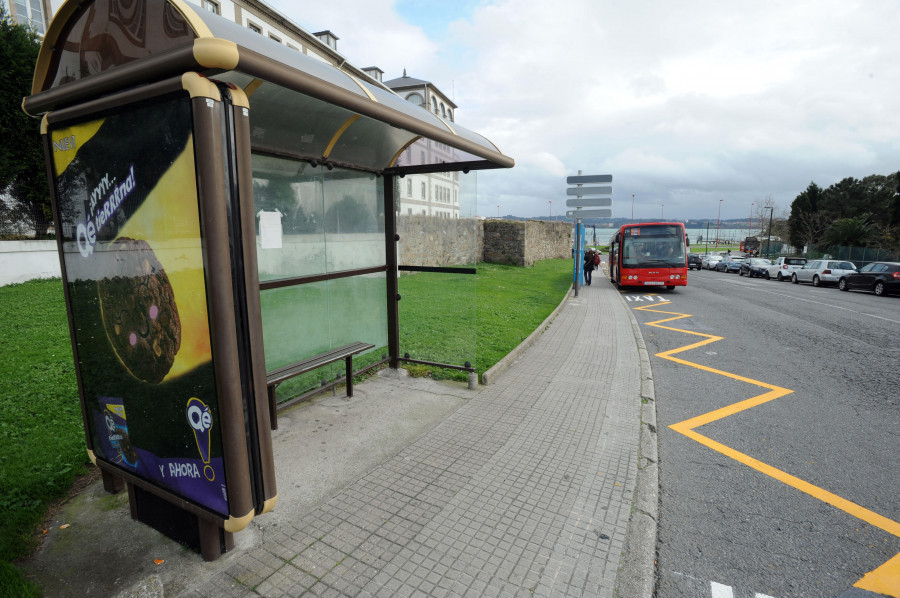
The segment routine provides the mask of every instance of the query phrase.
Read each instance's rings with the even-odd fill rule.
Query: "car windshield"
[[[833,269],[852,270],[856,268],[852,263],[848,262],[830,262],[828,267]]]
[[[625,229],[622,245],[622,267],[686,267],[686,250],[682,227],[668,225],[643,225]]]
[[[806,263],[806,260],[801,258],[787,258],[784,263],[788,265],[802,265]]]
[[[750,260],[750,264],[755,266],[759,266],[770,265],[771,263],[769,260],[760,258],[755,258]]]

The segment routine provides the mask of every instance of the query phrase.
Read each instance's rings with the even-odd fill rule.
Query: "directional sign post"
[[[608,207],[612,205],[612,197],[604,197],[588,198],[584,197],[582,198],[573,198],[567,199],[566,203],[567,207]]]
[[[566,212],[566,218],[576,218],[580,220],[582,218],[610,218],[612,215],[612,209],[581,209],[572,211],[572,210]]]
[[[574,284],[576,298],[582,283],[582,267],[584,250],[582,218],[604,218],[612,216],[612,197],[602,197],[612,195],[612,186],[583,187],[582,185],[612,183],[612,175],[581,175],[580,169],[578,176],[567,176],[567,184],[578,186],[567,188],[566,194],[569,198],[566,203],[567,207],[573,207],[577,209],[567,211],[566,216],[575,220],[575,236],[576,246],[574,270],[575,279]],[[592,209],[584,210],[583,207],[602,208],[610,205],[610,209]]]
[[[604,195],[608,195],[612,193],[612,186],[604,186],[602,187],[571,187],[567,189],[567,196],[583,196]]]

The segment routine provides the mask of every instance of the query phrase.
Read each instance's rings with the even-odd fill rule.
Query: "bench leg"
[[[267,387],[268,399],[270,415],[271,429],[276,431],[278,427],[277,420],[277,414],[276,389],[277,385],[273,384]]]
[[[347,384],[347,396],[352,398],[353,394],[353,384],[352,361],[352,355],[345,358],[346,364],[346,368],[345,368]]]

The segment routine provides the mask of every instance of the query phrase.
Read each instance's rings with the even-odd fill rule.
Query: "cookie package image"
[[[102,278],[97,281],[103,323],[108,339],[120,361],[135,378],[154,384],[161,382],[172,366],[181,343],[181,324],[173,291],[166,273],[149,244],[145,241],[122,237],[109,244],[106,253],[107,258]]]

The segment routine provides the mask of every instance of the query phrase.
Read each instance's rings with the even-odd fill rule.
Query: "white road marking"
[[[733,590],[732,590],[731,586],[720,584],[716,582],[710,582],[711,588],[711,594],[712,598],[734,598]]]
[[[848,311],[857,315],[866,316],[893,323],[900,324],[900,321],[879,316],[828,303],[801,298],[783,293],[759,289],[757,292],[771,294],[788,298],[797,301],[801,301],[834,308],[840,310]],[[746,282],[742,284],[738,281],[726,281],[727,283],[742,286],[757,286]]]
[[[711,581],[710,584],[712,598],[734,598],[733,587]],[[755,593],[754,598],[774,598],[771,596],[760,593]]]

